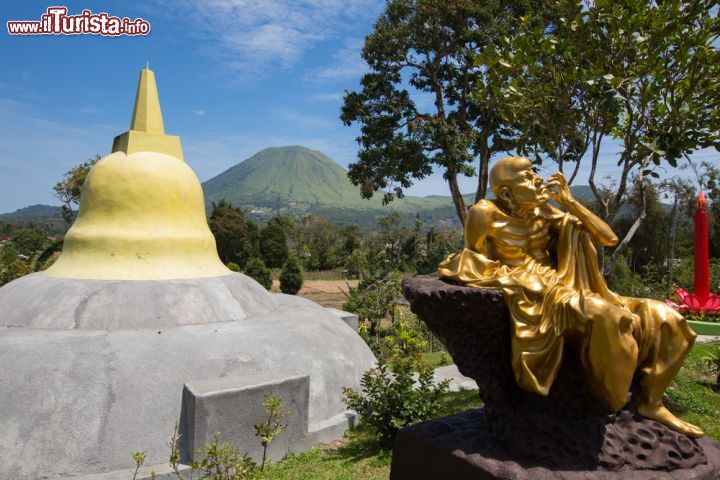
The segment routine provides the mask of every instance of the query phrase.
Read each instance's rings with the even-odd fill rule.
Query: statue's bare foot
[[[678,418],[674,415],[663,405],[655,406],[639,405],[637,410],[639,414],[645,417],[659,422],[674,430],[682,433],[688,436],[696,438],[703,436],[704,434],[703,430],[698,427],[693,425]]]

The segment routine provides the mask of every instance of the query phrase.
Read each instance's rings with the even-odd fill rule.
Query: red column
[[[694,219],[695,233],[694,237],[695,241],[694,274],[694,292],[701,304],[709,297],[710,291],[709,258],[709,243],[707,213],[705,210],[707,206],[707,200],[701,191],[696,202],[697,210]]]

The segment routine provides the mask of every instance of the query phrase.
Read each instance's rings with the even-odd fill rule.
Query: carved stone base
[[[484,409],[473,409],[463,412],[405,428],[398,433],[393,450],[390,480],[434,480],[441,479],[464,480],[711,480],[720,480],[720,443],[706,437],[693,442],[704,454],[705,462],[690,468],[682,468],[669,471],[625,469],[614,471],[600,469],[573,469],[551,468],[518,458],[517,452],[505,448],[495,440],[489,429]],[[638,432],[638,451],[654,457],[664,456],[667,461],[674,459],[664,450],[654,451],[643,444],[642,435]],[[677,445],[681,452],[690,445]],[[577,445],[578,450],[582,450],[583,446]]]
[[[503,296],[499,291],[448,284],[432,276],[419,276],[404,280],[403,288],[412,310],[444,343],[461,373],[477,382],[481,399],[486,403],[482,416],[483,427],[475,433],[477,438],[490,439],[512,454],[506,458],[530,465],[541,465],[551,470],[604,471],[651,470],[670,472],[679,469],[688,469],[707,464],[701,443],[652,420],[636,415],[631,394],[628,403],[618,414],[610,412],[588,392],[573,349],[565,348],[562,366],[547,398],[518,388],[511,368],[510,345],[510,318]],[[447,429],[447,425],[442,424],[432,428]],[[474,426],[456,428],[455,433]]]

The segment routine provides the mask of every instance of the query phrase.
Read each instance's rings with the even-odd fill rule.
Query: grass
[[[720,349],[720,342],[712,342],[695,346],[686,359],[684,365],[666,392],[671,401],[669,407],[678,416],[704,429],[706,434],[716,439],[720,439],[720,389],[716,382],[717,374],[711,371],[706,362],[709,357]]]
[[[371,433],[361,427],[352,430],[344,439],[327,446],[314,448],[307,452],[290,456],[266,470],[265,478],[273,480],[287,479],[300,480],[371,480],[388,479],[392,452],[378,448]],[[715,383],[716,376],[707,365],[706,359],[720,347],[720,342],[696,345],[686,360],[684,366],[667,392],[670,399],[670,409],[682,418],[703,428],[709,436],[720,440],[720,390]],[[441,416],[447,415],[481,405],[477,390],[465,390],[459,392],[447,393],[442,398]],[[439,351],[426,355],[426,359],[439,357]]]
[[[448,353],[444,351],[436,351],[423,354],[423,359],[426,364],[434,369],[440,367],[452,364],[452,360]]]
[[[302,480],[386,480],[389,476],[391,456],[391,451],[382,449],[375,444],[373,435],[361,426],[352,430],[344,439],[324,447],[316,447],[302,454],[288,456],[281,462],[266,469],[264,478],[272,480],[288,479]],[[465,391],[446,393],[441,400],[441,416],[447,415],[481,405],[477,390],[463,390]]]

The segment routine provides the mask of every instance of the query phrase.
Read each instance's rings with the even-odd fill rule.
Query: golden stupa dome
[[[62,255],[44,274],[51,277],[108,280],[153,280],[213,277],[231,274],[218,257],[214,238],[207,224],[203,192],[198,178],[184,161],[179,137],[165,135],[154,73],[147,68],[141,71],[130,130],[114,138],[112,153],[99,161],[88,174],[82,190],[78,217],[66,235]]]

